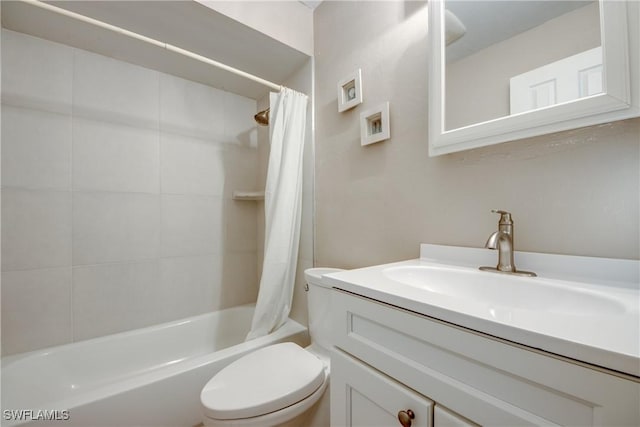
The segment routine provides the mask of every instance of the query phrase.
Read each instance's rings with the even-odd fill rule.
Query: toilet
[[[322,397],[328,385],[330,368],[329,353],[331,347],[330,302],[330,286],[323,282],[322,275],[344,270],[328,268],[309,268],[305,272],[308,308],[309,331],[311,343],[307,348],[303,348],[294,343],[288,342],[267,346],[242,357],[230,364],[215,375],[204,387],[200,395],[204,426],[227,427],[252,427],[299,426],[299,421]]]

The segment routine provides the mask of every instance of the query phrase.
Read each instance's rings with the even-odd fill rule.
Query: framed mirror
[[[640,3],[633,1],[603,0],[535,1],[511,0],[429,0],[429,155],[434,156],[559,131],[640,116],[640,45],[639,41]]]

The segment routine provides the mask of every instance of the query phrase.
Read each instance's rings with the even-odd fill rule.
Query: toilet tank
[[[305,279],[308,286],[307,296],[309,331],[312,345],[320,346],[324,349],[329,350],[332,344],[331,339],[331,317],[330,308],[331,286],[326,284],[321,277],[324,274],[339,272],[345,270],[333,268],[310,268],[305,270]]]

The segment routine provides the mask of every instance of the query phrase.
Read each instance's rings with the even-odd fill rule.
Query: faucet
[[[524,276],[535,277],[536,273],[525,271],[518,271],[515,266],[514,260],[513,221],[511,217],[511,213],[500,210],[492,210],[492,212],[500,214],[500,218],[498,224],[498,230],[491,234],[486,243],[484,248],[498,250],[498,263],[496,267],[489,267],[485,266],[479,267],[480,270],[501,273],[511,274]]]

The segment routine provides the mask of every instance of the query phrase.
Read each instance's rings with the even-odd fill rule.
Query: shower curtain
[[[302,203],[303,154],[308,96],[286,88],[282,88],[280,93],[270,93],[270,140],[271,144],[265,192],[265,251],[258,298],[250,331],[246,340],[253,339],[267,334],[277,329],[287,320],[291,307],[295,279],[299,245]]]

